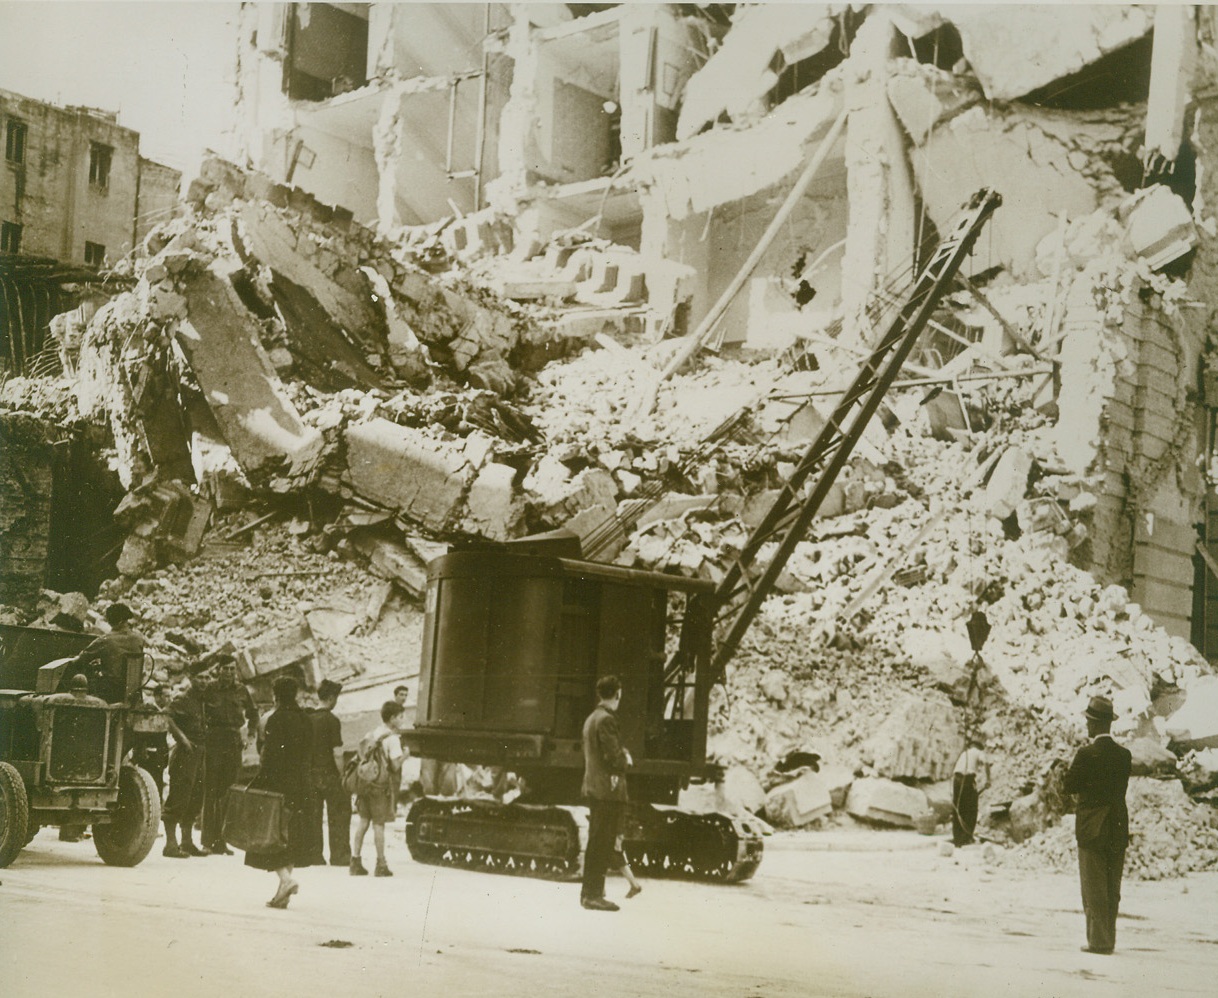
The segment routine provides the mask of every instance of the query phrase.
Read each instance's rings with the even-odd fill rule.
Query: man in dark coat
[[[324,865],[323,844],[323,824],[328,826],[330,864],[334,866],[349,866],[351,859],[350,839],[351,833],[351,794],[343,789],[340,770],[334,753],[342,747],[341,725],[333,711],[342,688],[341,684],[328,679],[320,683],[317,690],[320,706],[307,714],[313,729],[312,740],[312,795],[308,834],[308,853],[314,865]]]
[[[589,806],[589,828],[581,893],[581,906],[592,910],[617,911],[619,906],[605,898],[605,875],[611,861],[627,798],[626,770],[632,760],[621,743],[616,712],[621,700],[621,682],[616,676],[604,676],[598,680],[596,688],[599,702],[583,725],[582,744],[585,763],[582,792]]]
[[[1105,697],[1093,697],[1085,713],[1091,742],[1079,750],[1064,777],[1064,790],[1077,796],[1076,827],[1082,899],[1086,918],[1087,945],[1081,948],[1086,952],[1109,955],[1114,951],[1121,882],[1128,837],[1127,787],[1131,769],[1131,753],[1114,741],[1109,733],[1114,716],[1111,700]]]
[[[241,725],[247,722],[250,733],[256,732],[260,721],[258,712],[246,687],[238,681],[235,659],[227,654],[215,659],[212,669],[216,676],[203,687],[204,714],[206,723],[204,761],[204,798],[202,818],[202,847],[210,854],[232,855],[223,838],[223,810],[227,793],[240,774],[242,755]]]

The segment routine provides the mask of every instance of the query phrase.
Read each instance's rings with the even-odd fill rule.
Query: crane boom
[[[783,486],[774,502],[716,588],[714,597],[721,625],[731,617],[714,652],[711,669],[714,683],[722,680],[726,666],[797,545],[900,370],[917,339],[952,282],[990,215],[1001,205],[1001,196],[987,187],[973,195],[953,230],[944,238],[916,280],[900,310]],[[762,545],[777,540],[777,550],[756,579],[749,576]]]

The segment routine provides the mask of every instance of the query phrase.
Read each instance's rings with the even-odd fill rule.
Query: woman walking
[[[298,681],[291,677],[281,677],[273,682],[275,708],[266,721],[260,771],[250,787],[283,794],[289,818],[287,847],[270,852],[246,853],[245,864],[254,868],[275,872],[279,879],[278,889],[267,907],[286,909],[291,896],[299,891],[299,885],[292,875],[295,867],[311,865],[308,853],[308,804],[312,792],[310,771],[312,727],[307,716],[297,702]]]

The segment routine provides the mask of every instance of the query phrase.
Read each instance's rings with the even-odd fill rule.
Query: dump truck
[[[635,761],[627,776],[630,801],[624,823],[624,853],[641,874],[740,883],[753,875],[762,860],[762,841],[757,822],[728,814],[689,814],[675,806],[679,792],[693,780],[715,778],[721,770],[706,758],[710,695],[777,579],[952,281],[1001,196],[987,189],[978,192],[926,263],[886,331],[838,402],[719,583],[600,563],[586,558],[577,537],[550,536],[456,550],[430,563],[416,722],[403,738],[417,756],[445,761],[501,767],[522,777],[525,792],[514,802],[425,796],[410,805],[405,834],[413,858],[426,863],[543,877],[570,878],[578,874],[586,838],[586,812],[579,804],[582,723],[594,705],[597,677],[616,673],[624,686],[618,716],[623,742]]]
[[[66,664],[92,641],[92,636],[66,631],[0,625],[0,867],[8,867],[42,826],[92,827],[92,839],[98,855],[108,865],[127,867],[138,865],[152,849],[160,822],[160,795],[150,773],[126,761],[132,732],[164,730],[165,718],[154,708],[129,703],[145,683],[149,670],[143,656],[130,656],[126,666],[124,703],[75,703],[49,700],[49,696],[60,689]]]

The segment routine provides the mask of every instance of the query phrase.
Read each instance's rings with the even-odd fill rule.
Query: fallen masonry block
[[[937,14],[920,7],[899,8],[895,20],[903,34],[917,38],[946,21],[954,25],[960,36],[964,56],[990,100],[1011,100],[1078,72],[1106,55],[1145,36],[1155,22],[1152,10],[1128,5],[1027,5],[963,5],[942,8]]]
[[[903,827],[912,827],[932,810],[926,796],[920,789],[884,779],[874,778],[865,778],[853,781],[847,797],[846,811],[853,816],[868,821]]]
[[[194,496],[188,488],[177,482],[157,483],[147,494],[150,504],[147,515],[156,521],[157,527],[155,537],[173,555],[185,558],[192,556],[198,551],[212,514],[212,504],[206,499]]]
[[[953,785],[951,779],[922,786],[922,789],[932,810],[936,824],[951,822],[954,810],[953,801]]]
[[[1014,512],[1024,497],[1033,463],[1033,456],[1023,448],[1012,447],[1005,452],[996,465],[983,494],[983,502],[986,509],[997,519],[1006,519]]]
[[[1189,208],[1181,197],[1162,184],[1137,191],[1119,208],[1119,216],[1125,224],[1129,241],[1136,254],[1145,260],[1153,270],[1159,270],[1192,250],[1197,245],[1197,234]]]
[[[872,737],[862,745],[862,756],[865,761],[870,761],[876,771],[885,777],[939,780],[949,777],[964,744],[954,708],[946,697],[934,698],[911,695],[901,701]]]
[[[765,806],[766,794],[759,780],[750,770],[742,766],[735,765],[728,768],[720,785],[723,798],[728,805],[731,813],[739,814],[743,811],[755,814],[760,813]]]
[[[407,544],[392,537],[388,537],[372,528],[352,530],[347,539],[348,543],[368,560],[370,568],[379,576],[399,582],[414,599],[423,599],[427,585],[427,570]]]
[[[563,528],[577,535],[586,556],[594,556],[598,560],[612,560],[626,545],[627,539],[624,526],[618,522],[614,508],[600,504],[596,504],[581,511],[562,524]]]
[[[1172,741],[1184,747],[1197,749],[1218,747],[1218,676],[1208,675],[1196,678],[1188,686],[1186,699],[1183,705],[1166,720],[1166,732]]]
[[[466,499],[466,509],[462,526],[467,531],[492,540],[506,540],[513,535],[523,513],[523,506],[514,489],[515,469],[507,465],[491,462],[481,468],[474,479]]]
[[[773,789],[767,794],[764,809],[764,818],[777,827],[798,828],[829,815],[833,809],[829,788],[819,774],[809,771],[794,780]]]
[[[1125,744],[1132,754],[1131,774],[1139,776],[1167,776],[1176,772],[1178,760],[1174,753],[1151,738],[1136,738]]]
[[[666,495],[644,512],[637,521],[636,529],[641,529],[653,522],[678,518],[691,511],[713,508],[719,500],[719,496],[710,494],[690,496],[672,493]]]
[[[344,480],[356,494],[393,510],[407,518],[437,532],[445,530],[458,513],[464,492],[488,455],[488,448],[476,433],[463,441],[445,441],[436,439],[423,430],[399,425],[381,417],[346,427],[347,473]]]
[[[1017,843],[1025,841],[1044,829],[1051,823],[1052,817],[1041,793],[1037,791],[1017,798],[1010,806],[1008,821],[1008,831],[1012,840]]]
[[[197,379],[221,433],[251,484],[262,484],[273,476],[304,477],[313,471],[322,452],[322,434],[304,424],[284,392],[259,341],[257,323],[237,297],[229,282],[208,271],[189,277],[185,289],[189,315],[177,326],[176,339]]]
[[[831,766],[822,766],[818,774],[828,790],[833,807],[837,809],[845,808],[846,802],[849,790],[855,778],[853,771],[843,766]]]
[[[315,689],[324,676],[319,661],[316,641],[307,621],[303,620],[296,626],[275,634],[238,650],[236,656],[238,671],[244,681],[263,691],[267,700],[271,699],[270,683],[275,676],[289,669],[296,673],[308,689]]]

